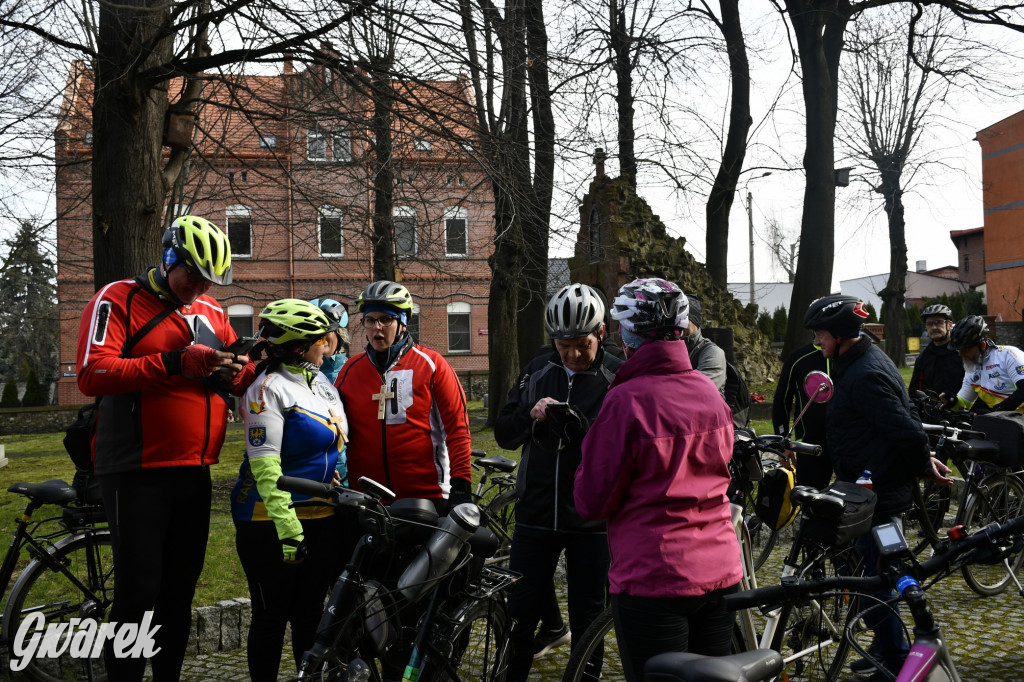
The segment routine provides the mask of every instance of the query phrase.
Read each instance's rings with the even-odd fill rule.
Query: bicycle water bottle
[[[462,546],[474,533],[480,525],[480,510],[474,503],[463,503],[453,508],[428,541],[417,553],[398,581],[398,590],[403,597],[411,601],[416,601],[433,587],[433,582],[445,573],[456,559]]]
[[[861,476],[857,479],[856,484],[860,485],[868,489],[873,489],[873,484],[870,470],[864,470]]]

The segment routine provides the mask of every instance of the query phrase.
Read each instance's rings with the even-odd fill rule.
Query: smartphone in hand
[[[239,337],[229,345],[223,348],[222,350],[233,354],[236,356],[240,356],[247,355],[252,348],[253,348],[259,339],[256,337]]]

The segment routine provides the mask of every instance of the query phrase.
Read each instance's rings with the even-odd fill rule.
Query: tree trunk
[[[904,210],[899,170],[882,170],[882,181],[879,190],[883,195],[888,222],[890,249],[889,277],[886,286],[879,294],[883,303],[885,331],[884,350],[898,367],[905,365],[906,349],[906,335],[904,310],[907,272],[908,268]]]
[[[518,290],[516,273],[519,269],[520,245],[517,240],[516,209],[512,204],[512,197],[496,182],[494,186],[496,233],[494,253],[489,258],[492,274],[488,312],[489,383],[488,391],[489,399],[487,426],[493,427],[507,399],[508,392],[514,384],[519,370],[519,361],[516,343],[517,311],[517,294]]]
[[[721,0],[721,27],[728,51],[732,92],[729,125],[722,161],[708,199],[706,213],[706,235],[707,269],[712,279],[723,287],[727,287],[727,271],[729,218],[739,176],[742,169],[745,156],[747,137],[752,121],[750,114],[750,83],[749,68],[738,8],[738,0]]]
[[[786,7],[795,33],[803,77],[802,90],[806,114],[806,144],[803,162],[806,178],[801,223],[800,249],[790,306],[787,330],[782,354],[784,358],[793,350],[807,341],[808,333],[803,324],[804,313],[812,301],[831,292],[834,257],[834,217],[835,195],[834,162],[834,137],[838,91],[838,67],[843,45],[842,33],[848,20],[848,15],[838,13],[836,1],[795,0]]]
[[[523,243],[526,252],[518,301],[517,340],[519,356],[525,365],[544,342],[544,315],[546,304],[548,269],[548,250],[555,155],[554,151],[555,131],[548,72],[548,45],[541,0],[527,0],[526,5],[526,70],[529,81],[533,129],[534,169],[532,184],[532,201],[524,202]],[[529,159],[527,150],[522,161],[525,165],[519,172],[529,173]]]
[[[167,15],[169,5],[153,0],[146,0],[141,8],[100,3],[93,116],[92,192],[94,273],[96,289],[112,281],[136,275],[157,264],[161,249],[162,217],[167,189],[162,178],[162,138],[168,103],[167,82],[148,88],[138,82],[137,75],[146,68],[162,63],[170,58],[171,40],[158,41],[155,51],[147,45]]]
[[[610,47],[614,57],[614,67],[616,75],[616,98],[618,113],[618,129],[620,176],[627,179],[631,187],[636,188],[637,165],[635,155],[634,100],[632,76],[633,68],[631,57],[631,42],[627,27],[625,0],[610,0],[610,31],[609,35]]]
[[[394,280],[396,262],[394,244],[394,177],[392,129],[394,98],[390,73],[390,62],[372,64],[370,90],[373,103],[372,129],[375,139],[372,166],[373,188],[373,224],[371,238],[373,253],[373,275],[375,280]]]

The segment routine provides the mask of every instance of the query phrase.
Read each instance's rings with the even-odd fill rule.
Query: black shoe
[[[877,667],[875,663],[867,658],[860,658],[851,662],[849,666],[851,671],[859,675],[863,675],[875,672],[877,671]]]
[[[571,643],[571,634],[567,625],[563,624],[560,629],[554,630],[542,629],[536,636],[534,642],[534,651],[533,658],[537,659],[546,655],[554,649],[565,645]]]

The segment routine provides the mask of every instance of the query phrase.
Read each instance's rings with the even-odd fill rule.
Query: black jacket
[[[575,510],[573,492],[575,474],[581,460],[582,433],[559,446],[559,442],[544,422],[534,422],[529,413],[538,400],[547,397],[570,403],[592,420],[597,416],[615,373],[623,362],[601,347],[590,370],[576,373],[570,378],[556,351],[535,357],[524,370],[496,422],[494,434],[499,446],[508,449],[523,447],[521,461],[518,469],[516,523],[525,527],[572,532],[604,532],[604,522],[584,521]]]
[[[816,370],[829,374],[829,362],[818,348],[810,343],[793,351],[786,359],[779,377],[772,405],[772,420],[775,433],[783,435],[789,431],[791,423],[803,410],[809,399],[804,389],[804,380],[809,372]],[[826,433],[827,403],[811,403],[790,436],[803,442],[821,445],[823,450],[820,456],[798,455],[796,474],[798,485],[809,485],[819,489],[827,485],[831,479],[832,469],[828,456]]]
[[[834,395],[827,408],[827,430],[829,454],[839,481],[855,482],[864,470],[870,470],[878,500],[875,512],[875,519],[907,510],[912,505],[912,489],[916,476],[923,475],[930,467],[927,437],[909,400],[904,383],[896,367],[883,351],[862,336],[856,344],[833,361]]]
[[[946,393],[954,396],[961,388],[965,372],[961,358],[955,350],[951,350],[948,343],[940,346],[931,343],[921,350],[915,363],[909,386],[910,391],[921,390],[933,390],[938,393]]]

